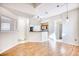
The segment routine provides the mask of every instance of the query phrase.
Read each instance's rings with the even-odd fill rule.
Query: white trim
[[[12,45],[9,47],[1,51],[0,50],[0,54],[1,54],[6,51],[19,44],[21,43],[14,43],[16,44]]]
[[[79,44],[74,43],[70,43],[66,42],[63,41],[63,43],[76,46],[79,46]]]

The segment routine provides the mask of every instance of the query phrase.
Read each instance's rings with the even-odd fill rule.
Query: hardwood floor
[[[65,43],[57,42],[55,47],[52,47],[52,49],[49,42],[30,42],[28,43],[23,43],[16,46],[1,54],[1,56],[79,56],[79,46],[75,46],[66,44]]]

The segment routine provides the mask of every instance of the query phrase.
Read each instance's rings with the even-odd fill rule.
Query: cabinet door
[[[42,41],[47,41],[48,39],[48,32],[42,32]]]

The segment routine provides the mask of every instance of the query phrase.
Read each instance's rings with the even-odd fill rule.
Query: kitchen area
[[[33,42],[43,42],[48,40],[48,23],[47,22],[43,23],[39,22],[38,20],[34,21],[33,20],[31,21],[30,22],[28,35],[28,41]]]

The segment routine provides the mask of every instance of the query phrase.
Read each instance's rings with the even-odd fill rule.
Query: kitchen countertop
[[[41,31],[29,31],[32,32],[48,32],[48,30],[43,30]]]

